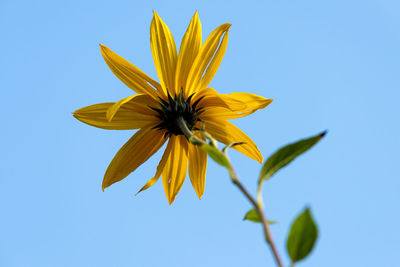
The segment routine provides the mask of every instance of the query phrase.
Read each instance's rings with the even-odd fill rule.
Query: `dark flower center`
[[[163,121],[153,128],[166,129],[166,136],[168,137],[172,135],[184,135],[179,126],[177,121],[181,118],[185,121],[187,126],[189,130],[195,130],[195,125],[199,120],[200,122],[199,115],[203,112],[203,108],[197,108],[198,103],[200,102],[202,98],[200,98],[193,103],[191,103],[193,94],[186,99],[183,96],[183,90],[173,98],[168,91],[168,101],[160,98],[159,105],[160,103],[160,108],[150,107],[158,113],[158,117]]]

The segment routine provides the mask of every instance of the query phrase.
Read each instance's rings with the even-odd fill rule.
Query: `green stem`
[[[206,144],[204,141],[196,137],[190,130],[187,126],[186,122],[183,117],[178,117],[176,122],[180,129],[186,137],[192,144],[197,145],[201,145]]]
[[[264,212],[261,205],[253,198],[239,180],[237,175],[231,164],[229,172],[231,176],[232,181],[239,189],[251,203],[260,216],[262,223],[264,232],[264,236],[266,241],[269,246],[274,257],[276,263],[278,267],[283,267],[283,265],[277,250],[270,231],[268,222]]]
[[[263,207],[262,191],[262,184],[261,182],[258,186],[257,191],[257,201],[258,205],[260,205],[262,209]]]
[[[278,253],[270,231],[267,219],[263,210],[262,204],[261,189],[260,185],[257,194],[257,201],[254,199],[240,181],[234,169],[230,163],[228,171],[229,171],[230,177],[234,185],[236,185],[239,189],[244,195],[251,203],[260,216],[262,223],[264,232],[264,236],[266,241],[270,248],[274,257],[276,263],[278,267],[284,267]],[[181,116],[177,120],[177,124],[183,133],[190,142],[195,145],[200,145],[207,144],[206,142],[196,137],[190,130],[187,126],[185,121]],[[224,154],[229,162],[229,160],[225,153]],[[211,137],[210,140],[214,140]]]

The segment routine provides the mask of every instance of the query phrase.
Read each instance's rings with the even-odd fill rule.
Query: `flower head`
[[[150,41],[153,58],[160,83],[156,82],[135,66],[105,46],[100,44],[103,57],[114,74],[131,89],[137,93],[114,103],[101,103],[82,108],[74,112],[74,116],[80,121],[99,128],[117,130],[139,129],[118,152],[108,167],[104,177],[102,186],[103,190],[110,185],[123,179],[136,169],[156,152],[167,142],[165,151],[157,167],[155,176],[148,181],[140,191],[150,188],[161,176],[168,202],[172,203],[183,184],[188,171],[191,182],[199,198],[203,195],[205,183],[207,156],[199,147],[189,143],[177,124],[178,119],[183,119],[190,130],[195,131],[202,128],[222,143],[244,142],[233,148],[245,155],[262,163],[262,156],[255,144],[246,134],[227,120],[243,117],[267,106],[272,100],[248,93],[220,94],[208,86],[217,71],[226,50],[230,24],[224,24],[215,29],[202,44],[201,24],[196,11],[182,40],[178,54],[173,37],[168,27],[155,12],[150,29]]]

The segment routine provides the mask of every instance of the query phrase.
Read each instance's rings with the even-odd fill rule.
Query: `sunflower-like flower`
[[[107,64],[117,77],[137,94],[128,97],[114,103],[101,103],[82,108],[72,113],[78,120],[95,127],[114,130],[122,130],[139,129],[116,154],[105,173],[102,185],[103,190],[110,185],[123,179],[136,169],[161,148],[167,142],[165,151],[157,167],[155,176],[149,180],[139,192],[152,186],[161,176],[166,196],[171,205],[185,180],[188,170],[191,183],[200,199],[204,193],[207,159],[207,154],[198,146],[191,144],[180,129],[177,121],[183,119],[190,131],[204,130],[221,143],[241,142],[243,144],[233,147],[238,151],[262,164],[262,155],[253,141],[244,133],[227,120],[243,117],[267,106],[272,100],[248,93],[220,94],[208,86],[217,71],[226,50],[230,24],[224,24],[215,29],[202,44],[202,33],[200,21],[196,11],[182,40],[178,55],[173,37],[169,29],[155,11],[150,30],[150,41],[153,58],[160,83],[155,81],[135,66],[102,44],[101,52]]]

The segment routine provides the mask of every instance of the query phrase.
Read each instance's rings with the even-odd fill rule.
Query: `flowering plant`
[[[73,114],[77,119],[89,125],[104,129],[121,130],[139,129],[117,153],[106,170],[102,185],[103,190],[114,183],[125,178],[167,143],[165,151],[156,169],[155,175],[140,189],[138,193],[151,187],[161,177],[168,203],[172,204],[181,188],[188,172],[191,183],[199,198],[203,195],[205,186],[207,155],[227,170],[232,181],[254,207],[245,215],[245,219],[262,224],[265,238],[278,266],[283,266],[270,232],[268,221],[263,210],[262,191],[263,184],[280,169],[317,143],[325,133],[283,147],[266,160],[262,167],[258,183],[257,198],[252,197],[239,179],[228,157],[228,149],[232,148],[263,164],[263,157],[256,145],[249,137],[228,120],[244,117],[268,106],[273,100],[249,93],[241,93],[221,94],[209,86],[219,67],[227,47],[230,24],[226,23],[216,28],[203,43],[201,26],[197,11],[193,16],[181,43],[178,54],[174,39],[169,29],[155,11],[150,30],[150,39],[152,55],[160,83],[155,81],[135,66],[105,46],[100,44],[102,55],[113,73],[124,83],[136,93],[114,103],[110,102],[97,104],[78,109]],[[294,222],[287,241],[287,247],[292,264],[306,257],[312,249],[317,237],[317,229],[308,208]],[[226,145],[222,150],[218,149],[217,141]]]

